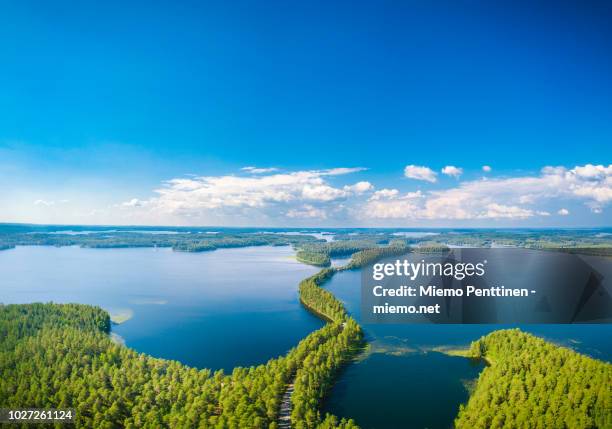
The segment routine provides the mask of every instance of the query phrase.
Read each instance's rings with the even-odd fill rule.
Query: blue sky
[[[496,226],[590,226],[611,224],[612,180],[612,9],[611,2],[481,1],[323,2],[48,2],[13,1],[0,5],[0,221],[51,223],[265,225]],[[430,180],[405,172],[408,166],[431,168]],[[265,172],[241,170],[249,166],[278,169]],[[450,174],[440,172],[447,165],[462,169]],[[338,168],[363,168],[336,174]]]

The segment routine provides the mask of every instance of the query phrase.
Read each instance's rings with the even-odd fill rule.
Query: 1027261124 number
[[[30,408],[0,408],[0,423],[7,423],[36,422],[40,423],[45,422],[64,422],[69,423],[75,421],[76,414],[74,409],[52,409]]]

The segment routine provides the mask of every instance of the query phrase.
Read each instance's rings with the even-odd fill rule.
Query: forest
[[[354,253],[350,261],[346,266],[340,269],[358,269],[368,265],[386,257],[397,256],[403,255],[411,251],[411,248],[405,245],[403,241],[392,241],[388,246],[369,249],[364,250]]]
[[[424,253],[441,253],[450,251],[450,248],[446,244],[440,243],[433,241],[425,241],[419,243],[414,249],[415,252]]]
[[[302,230],[281,230],[271,231],[249,228],[164,227],[159,232],[160,227],[126,227],[54,226],[15,224],[0,224],[0,251],[23,245],[77,246],[95,248],[166,247],[179,251],[196,252],[209,251],[221,248],[270,245],[276,246],[291,245],[296,249],[298,260],[311,265],[323,267],[330,266],[330,258],[350,255],[358,251],[400,244],[404,246],[414,246],[421,252],[443,252],[447,246],[474,247],[518,247],[541,250],[549,250],[612,257],[612,233],[609,229],[595,230],[556,230],[552,229],[534,230],[444,229],[428,230],[425,236],[401,229],[385,228],[351,229],[338,228],[325,232],[333,235],[334,241],[328,242],[307,234],[322,232],[316,229]]]
[[[374,241],[366,240],[352,240],[350,241],[316,242],[300,244],[297,249],[296,258],[300,261],[307,264],[324,267],[331,265],[331,258],[351,255],[361,250],[379,248],[378,244]]]
[[[472,343],[469,354],[472,358],[485,359],[489,364],[481,373],[466,405],[461,407],[455,425],[457,429],[486,428],[518,428],[583,429],[612,427],[612,365],[577,353],[570,349],[558,346],[516,329],[496,331]]]
[[[153,358],[112,342],[106,333],[109,325],[108,315],[100,309],[78,304],[29,304],[1,306],[0,323],[3,335],[0,353],[0,369],[3,375],[0,385],[0,406],[7,407],[73,407],[77,412],[77,427],[111,428],[115,427],[174,428],[210,427],[223,428],[275,428],[280,398],[288,381],[296,373],[293,422],[296,428],[313,428],[321,421],[318,411],[312,407],[330,385],[335,372],[361,340],[361,331],[354,321],[331,323],[308,336],[285,356],[270,360],[267,364],[248,368],[237,368],[230,374],[190,368],[177,362]],[[340,427],[349,427],[347,421],[336,421]]]
[[[267,233],[255,233],[221,232],[213,234],[188,232],[160,234],[134,231],[123,231],[101,232],[82,234],[46,233],[3,233],[0,228],[0,250],[20,245],[79,246],[89,248],[127,248],[150,247],[166,247],[178,251],[194,252],[209,251],[222,248],[271,245],[276,246],[282,246],[289,245],[298,246],[304,243],[318,241],[311,235],[290,235]]]

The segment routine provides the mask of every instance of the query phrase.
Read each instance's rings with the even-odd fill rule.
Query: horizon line
[[[324,227],[302,226],[219,226],[209,225],[175,226],[171,225],[117,224],[107,224],[49,223],[7,222],[0,221],[0,226],[27,226],[50,227],[67,227],[72,226],[81,227],[106,228],[110,227],[117,228],[163,228],[186,229],[279,229],[286,230],[293,229],[314,230],[357,229],[422,230],[547,230],[589,230],[612,229],[612,226],[514,226],[492,227],[491,226],[455,227],[450,226],[428,227],[406,226],[344,226]]]

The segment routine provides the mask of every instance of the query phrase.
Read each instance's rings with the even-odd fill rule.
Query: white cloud
[[[494,179],[463,182],[457,187],[441,190],[431,191],[416,198],[411,194],[402,195],[397,192],[383,194],[380,190],[371,197],[363,211],[367,217],[378,218],[429,219],[453,219],[457,220],[474,219],[523,219],[535,216],[548,216],[549,212],[533,207],[554,199],[582,201],[596,213],[602,211],[602,207],[612,201],[612,167],[586,165],[582,167],[578,166],[570,170],[560,167],[544,167],[540,176],[527,176],[503,179]]]
[[[175,178],[164,183],[152,198],[144,199],[133,198],[108,210],[116,210],[116,215],[142,222],[149,219],[196,224],[204,222],[222,224],[274,224],[276,219],[325,219],[335,221],[350,222],[377,219],[402,219],[432,221],[445,220],[449,221],[462,220],[509,219],[520,220],[548,216],[553,212],[565,217],[563,206],[573,209],[571,204],[582,203],[594,213],[601,213],[612,201],[612,166],[587,165],[570,168],[546,166],[537,174],[506,178],[492,178],[459,182],[456,186],[443,189],[407,192],[394,188],[375,189],[374,185],[368,181],[347,182],[342,176],[360,171],[364,168],[339,168],[250,175],[228,175]],[[435,173],[426,167],[407,166],[408,173],[428,181],[435,180]],[[36,205],[45,205],[50,201],[40,200]]]
[[[565,167],[561,166],[556,166],[558,167],[552,166],[546,166],[541,169],[541,173],[544,175],[564,175],[567,170]]]
[[[412,218],[414,213],[420,210],[420,200],[425,196],[419,191],[415,192],[411,192],[401,195],[397,189],[383,189],[374,193],[365,205],[365,217],[387,219],[408,218]]]
[[[346,197],[349,195],[349,192],[344,189],[335,188],[326,184],[321,184],[313,185],[307,184],[302,187],[301,192],[301,198],[307,200],[329,202],[327,201],[331,201]]]
[[[274,216],[285,209],[288,217],[312,217],[316,213],[323,218],[326,217],[322,208],[315,208],[311,203],[331,203],[368,192],[374,188],[371,183],[363,181],[341,187],[334,186],[328,182],[329,178],[365,170],[361,168],[334,168],[325,170],[310,170],[285,173],[265,174],[244,177],[231,175],[178,178],[167,181],[162,187],[156,190],[157,196],[144,201],[135,198],[120,204],[121,209],[139,209],[158,214],[180,216],[198,216],[213,212],[219,215],[233,215],[248,216],[254,210]]]
[[[464,169],[453,166],[449,165],[450,166],[445,166],[441,171],[443,174],[457,178],[463,174],[463,170]]]
[[[571,170],[572,173],[581,178],[592,180],[596,180],[612,176],[612,164],[607,167],[600,165],[596,165],[588,164],[584,166],[578,166]]]
[[[360,181],[353,185],[348,185],[343,187],[344,190],[348,192],[352,192],[356,194],[362,194],[366,192],[370,191],[374,189],[374,187],[370,182],[364,181]]]
[[[569,215],[570,212],[567,209],[563,208],[562,208],[557,211],[557,213],[558,215],[565,216]]]
[[[274,172],[278,171],[278,169],[273,167],[267,168],[259,168],[252,166],[247,166],[240,169],[243,171],[254,174],[262,174]]]
[[[367,168],[359,167],[355,167],[353,168],[335,168],[324,170],[320,170],[319,172],[321,175],[332,176],[342,175],[359,172],[367,170],[365,169]]]
[[[140,207],[146,204],[146,202],[144,201],[142,201],[136,198],[134,198],[130,200],[121,204],[122,207]]]
[[[477,216],[478,218],[487,219],[516,218],[520,219],[524,219],[533,216],[534,212],[530,210],[515,206],[511,206],[494,203],[486,204],[486,210],[478,215]]]
[[[573,190],[575,194],[584,197],[591,198],[597,202],[602,203],[606,203],[612,200],[612,187],[603,187],[598,183],[593,185],[589,184],[575,185]]]
[[[314,219],[312,218],[323,219],[327,219],[327,214],[325,210],[307,204],[295,209],[290,209],[287,213],[287,217],[294,218],[307,218]]]
[[[405,167],[404,172],[405,177],[412,179],[426,181],[433,183],[436,182],[436,173],[430,168],[423,166],[409,165]]]
[[[69,200],[65,199],[57,200],[58,201],[52,200],[38,199],[34,201],[33,200],[33,204],[39,206],[48,206],[46,207],[53,206],[59,204],[64,204],[69,203]]]
[[[488,173],[492,171],[492,168],[488,165],[483,165],[482,167],[482,171],[486,173]]]
[[[399,191],[396,189],[385,189],[387,188],[374,192],[375,193],[371,196],[370,201],[372,201],[387,198],[393,198],[399,195]]]
[[[569,185],[571,192],[576,196],[581,197],[587,200],[587,204],[594,213],[602,213],[602,207],[612,201],[612,163],[608,166],[588,164],[584,166],[577,166],[573,169],[567,171],[562,167],[556,167],[554,170],[557,176],[562,176]]]

